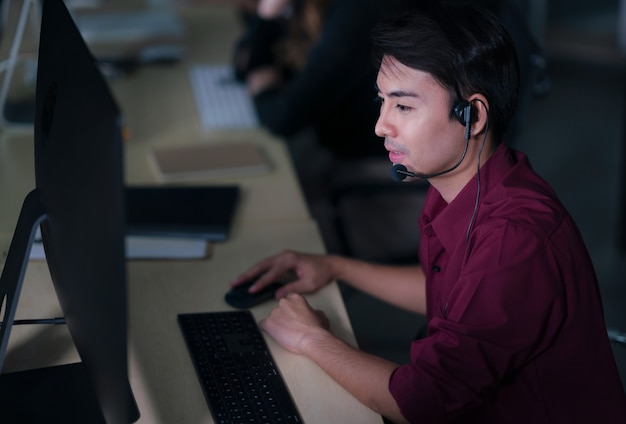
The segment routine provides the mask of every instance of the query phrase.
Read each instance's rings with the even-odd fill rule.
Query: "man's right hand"
[[[335,278],[328,256],[320,255],[299,253],[291,250],[286,250],[262,260],[231,281],[231,286],[236,286],[257,277],[257,281],[250,287],[250,291],[254,293],[275,281],[284,280],[286,275],[295,274],[295,278],[290,278],[288,282],[276,292],[276,298],[281,298],[292,292],[299,293],[308,293],[316,291],[331,282]]]

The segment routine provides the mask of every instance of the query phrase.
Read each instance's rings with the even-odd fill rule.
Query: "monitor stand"
[[[0,279],[0,311],[4,310],[0,325],[0,371],[3,365],[9,337],[14,320],[20,293],[26,270],[33,240],[38,226],[47,217],[38,189],[33,189],[25,198],[22,207]]]
[[[71,364],[3,374],[0,375],[0,416],[5,423],[4,418],[10,418],[10,422],[70,424],[77,423],[105,423],[104,418],[91,384],[89,382],[82,363]],[[35,232],[41,222],[47,217],[38,190],[34,189],[25,198],[14,234],[0,279],[0,311],[4,311],[0,328],[0,370],[2,369],[22,285]]]

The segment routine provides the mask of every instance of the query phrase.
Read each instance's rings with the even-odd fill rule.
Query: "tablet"
[[[126,210],[128,227],[127,234],[134,235],[143,235],[199,238],[212,241],[224,241],[228,239],[233,219],[239,199],[240,190],[238,186],[232,185],[225,186],[132,186],[126,188]]]

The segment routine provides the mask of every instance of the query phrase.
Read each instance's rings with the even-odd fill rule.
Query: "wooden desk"
[[[231,10],[220,8],[211,13],[189,13],[188,20],[193,39],[188,59],[183,63],[169,67],[141,69],[133,76],[115,81],[112,86],[123,110],[132,135],[125,145],[127,183],[158,183],[146,157],[152,146],[192,142],[213,142],[244,137],[259,143],[270,156],[275,169],[264,176],[206,180],[202,183],[239,183],[244,191],[230,241],[216,245],[211,259],[199,261],[129,261],[128,266],[129,321],[129,370],[131,384],[141,412],[140,423],[194,424],[212,421],[176,321],[177,313],[230,309],[223,300],[228,281],[239,272],[271,252],[289,248],[322,253],[323,245],[316,225],[310,218],[284,145],[261,130],[206,134],[201,131],[187,81],[186,66],[199,57],[193,46],[201,47],[210,56],[210,43],[198,42],[196,31],[203,27],[210,29],[207,39],[216,39],[236,24]],[[268,337],[268,343],[306,423],[381,423],[382,419],[357,401],[308,359],[285,351]],[[3,200],[0,215],[0,253],[8,249],[23,197],[34,187],[32,135],[3,134],[0,138],[0,196]],[[79,361],[66,327],[20,326],[13,329],[3,372]],[[61,313],[45,262],[33,261],[28,266],[16,318],[53,317]],[[324,310],[329,317],[334,333],[354,346],[355,341],[350,323],[337,286],[333,284],[308,298],[314,307]],[[271,302],[252,309],[256,319],[266,316],[275,304]]]

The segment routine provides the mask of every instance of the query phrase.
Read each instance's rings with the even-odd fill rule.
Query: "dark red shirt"
[[[428,336],[411,344],[411,364],[401,365],[390,378],[389,388],[405,417],[412,422],[428,423],[447,422],[480,423],[626,423],[626,398],[608,339],[595,271],[578,229],[552,189],[532,169],[525,155],[501,145],[481,169],[480,201],[467,241],[466,237],[474,209],[479,180],[475,176],[451,203],[447,204],[435,189],[430,188],[420,220],[421,237],[420,258],[427,280]]]

